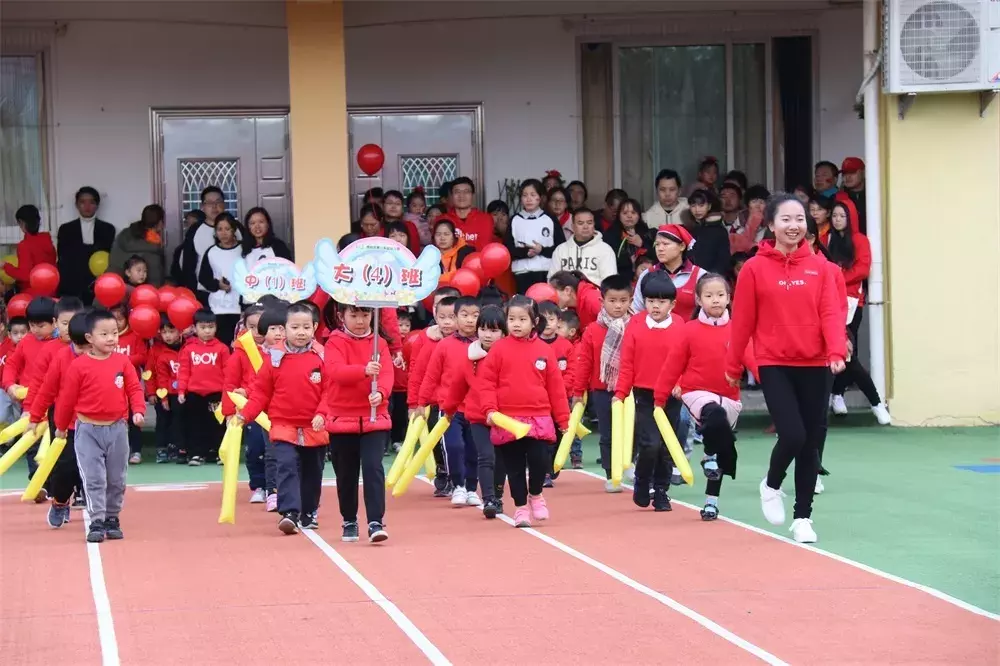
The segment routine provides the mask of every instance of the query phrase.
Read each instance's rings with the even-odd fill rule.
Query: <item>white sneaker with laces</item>
[[[872,412],[876,417],[879,424],[885,426],[892,425],[891,416],[884,402],[870,408]]]
[[[266,494],[264,488],[259,488],[253,491],[249,501],[254,504],[262,503],[266,503]]]
[[[814,494],[818,495],[823,493],[825,489],[821,477],[817,477]]]
[[[613,494],[623,492],[623,489],[621,485],[615,486],[610,479],[605,481],[605,492]]]
[[[451,504],[454,506],[467,506],[468,496],[467,490],[462,485],[454,489],[451,496]]]
[[[799,543],[815,543],[818,539],[817,535],[812,526],[812,519],[800,518],[794,519],[790,527],[790,531],[792,534],[793,540]]]
[[[635,470],[634,465],[626,469],[623,475],[623,482],[630,484],[634,484],[635,476]]]
[[[766,478],[761,481],[759,488],[761,504],[761,508],[765,518],[773,525],[780,525],[784,524],[786,518],[783,500],[785,493],[780,490],[773,489],[768,486]]]
[[[483,506],[483,502],[477,493],[473,491],[467,491],[467,498],[466,503],[468,506],[479,507]]]
[[[834,414],[839,415],[846,415],[848,411],[844,397],[840,395],[833,395],[831,399],[831,407]]]

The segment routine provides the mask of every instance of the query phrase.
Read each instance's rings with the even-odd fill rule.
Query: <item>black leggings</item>
[[[469,425],[478,456],[478,479],[483,501],[487,501],[502,495],[503,483],[504,482],[502,456],[496,455],[496,447],[492,444],[489,427],[483,424],[474,423]]]
[[[527,505],[528,494],[535,495],[542,495],[545,475],[550,466],[549,448],[547,443],[537,439],[523,438],[497,447],[505,464],[511,496],[517,508]]]
[[[64,504],[72,500],[74,492],[77,488],[82,490],[83,486],[79,473],[74,444],[74,430],[67,430],[66,444],[55,464],[47,483],[49,493],[57,503]]]
[[[654,489],[666,492],[669,488],[673,463],[654,419],[653,391],[650,389],[632,388],[635,399],[635,427],[634,440],[636,452],[635,479],[636,486],[653,484]],[[678,430],[682,402],[670,396],[665,407],[665,412],[674,431]]]
[[[385,474],[382,459],[385,443],[390,433],[386,431],[374,431],[362,434],[335,434],[330,436],[330,453],[337,481],[337,492],[341,514],[344,522],[356,522],[358,513],[358,497],[359,475],[363,478],[363,491],[367,522],[383,523],[385,508]],[[279,488],[279,503],[281,497]]]
[[[856,310],[854,317],[848,327],[852,335],[855,348],[850,361],[847,361],[845,371],[835,377],[832,391],[834,395],[843,396],[849,386],[853,383],[861,390],[873,407],[881,403],[881,399],[868,371],[860,361],[858,346],[858,334],[863,316],[863,308],[859,306]]]
[[[767,477],[767,484],[770,488],[779,489],[792,462],[795,462],[795,491],[794,518],[810,518],[815,488],[819,448],[825,436],[825,426],[829,397],[829,369],[824,367],[760,366],[761,385],[768,410],[774,422],[778,440],[772,451]]]

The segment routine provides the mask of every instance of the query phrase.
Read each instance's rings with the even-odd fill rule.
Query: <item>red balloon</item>
[[[160,325],[160,314],[156,308],[148,304],[140,304],[132,309],[128,319],[130,328],[138,334],[142,339],[149,339],[154,337],[158,332]]]
[[[461,268],[455,272],[450,281],[450,286],[456,287],[463,296],[477,296],[481,287],[481,282],[479,276],[474,272],[465,268]]]
[[[176,292],[179,297],[187,298],[199,304],[199,302],[194,292],[188,288],[184,287],[176,287]]]
[[[487,279],[482,266],[482,255],[478,252],[473,252],[466,257],[462,262],[461,267],[472,271],[477,274],[481,281],[485,281]]]
[[[51,264],[47,263],[41,263],[34,266],[29,273],[29,283],[31,292],[36,295],[45,296],[52,296],[56,293],[59,283],[59,274],[57,268]]]
[[[200,303],[194,300],[183,297],[177,297],[170,305],[167,311],[168,319],[179,331],[183,331],[192,325],[194,321],[194,315],[201,307]]]
[[[8,318],[22,317],[26,316],[26,310],[32,298],[29,294],[24,293],[20,293],[13,296],[7,303],[7,312]]]
[[[177,292],[177,288],[172,286],[163,286],[158,291],[158,307],[161,312],[167,312],[170,304],[178,297]]]
[[[147,305],[155,309],[159,307],[160,299],[159,293],[157,289],[151,285],[143,284],[136,287],[133,291],[130,300],[130,307],[135,308],[143,305]]]
[[[525,295],[537,302],[549,301],[558,305],[558,296],[556,291],[552,286],[547,283],[537,283],[528,288]]]
[[[126,293],[126,286],[124,281],[121,276],[113,273],[104,273],[97,278],[94,285],[94,291],[96,300],[106,308],[110,308],[122,302]]]
[[[509,268],[511,261],[510,253],[506,247],[500,243],[490,243],[481,250],[481,263],[485,276],[490,279],[496,278],[502,274]]]
[[[383,151],[377,144],[364,144],[358,151],[357,156],[357,163],[362,172],[368,176],[372,176],[380,171],[384,164],[385,156]]]

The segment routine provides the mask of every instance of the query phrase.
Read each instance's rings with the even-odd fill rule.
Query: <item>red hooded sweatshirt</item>
[[[253,421],[261,411],[267,410],[271,423],[270,436],[273,441],[280,441],[302,446],[320,446],[328,444],[329,437],[325,428],[317,431],[312,428],[312,421],[317,415],[325,417],[326,401],[329,384],[325,376],[324,349],[315,341],[311,347],[302,351],[288,351],[284,345],[269,350],[259,371],[254,378],[249,401],[240,412],[246,421]]]
[[[577,288],[577,300],[575,310],[580,321],[580,330],[586,330],[590,324],[596,321],[602,307],[602,299],[599,287],[588,281],[581,281]]]
[[[68,367],[56,400],[55,423],[57,430],[64,431],[69,427],[75,414],[99,422],[114,422],[128,418],[129,412],[143,414],[145,409],[145,402],[140,383],[134,367],[122,354],[111,354],[108,358],[99,359],[86,355],[79,356]]]
[[[148,352],[147,342],[128,327],[124,331],[119,333],[119,338],[116,352],[127,356],[137,370],[146,364]]]
[[[179,388],[179,378],[181,345],[177,345],[176,349],[164,345],[157,354],[153,380],[156,389],[166,389],[168,395],[177,395]]]
[[[478,370],[480,397],[483,412],[487,415],[496,410],[509,417],[552,417],[563,432],[568,428],[569,410],[567,396],[555,354],[552,347],[533,334],[527,338],[505,337],[495,343]]]
[[[494,221],[491,214],[472,208],[463,220],[454,209],[438,217],[438,221],[447,220],[453,223],[457,231],[461,233],[466,243],[474,247],[476,251],[480,251],[487,245],[494,242]]]
[[[30,422],[39,423],[45,420],[47,411],[55,402],[60,389],[60,385],[70,364],[80,355],[72,345],[66,344],[60,346],[48,365],[43,381],[37,388],[30,410]],[[75,425],[76,418],[75,409],[71,415],[70,426],[71,430]],[[44,349],[55,348],[57,345],[47,345]]]
[[[5,361],[2,377],[2,386],[5,391],[12,385],[16,384],[25,387],[30,387],[35,381],[37,375],[44,372],[44,366],[39,366],[37,361],[44,347],[55,341],[54,337],[41,340],[29,333],[20,342],[16,347],[14,353]],[[23,405],[24,409],[30,407],[31,396],[30,391]]]
[[[22,405],[26,409],[32,407],[47,376],[47,372],[56,356],[63,350],[67,348],[69,344],[59,339],[55,339],[50,343],[43,345],[39,352],[32,362],[35,371],[32,375],[30,383],[26,385],[28,389],[28,393]]]
[[[726,372],[730,377],[738,377],[743,368],[742,357],[751,336],[759,366],[822,367],[834,361],[843,361],[846,356],[845,304],[840,305],[836,280],[825,257],[813,253],[804,241],[788,256],[775,249],[774,240],[761,241],[758,253],[745,263],[737,282],[733,303],[731,342],[727,353]]]
[[[650,326],[645,312],[631,318],[626,326],[621,348],[619,376],[614,391],[614,397],[623,401],[633,388],[650,389],[654,388],[664,360],[668,358],[674,349],[678,346],[684,324],[678,317],[671,315],[664,322]]]
[[[450,386],[452,382],[466,364],[468,359],[468,349],[472,342],[473,338],[464,338],[455,333],[435,345],[427,363],[427,367],[420,385],[420,394],[418,400],[418,405],[439,405],[449,394]]]
[[[249,393],[250,389],[254,384],[257,373],[254,369],[248,355],[244,349],[241,342],[237,339],[233,352],[225,366],[223,376],[223,387],[221,408],[224,416],[232,416],[236,410],[235,406],[227,393],[241,388]],[[267,360],[262,347],[258,346],[258,349],[264,359],[266,365]]]
[[[607,390],[608,386],[600,379],[601,355],[605,338],[608,330],[602,323],[595,321],[585,328],[581,341],[576,345],[572,377],[573,383],[570,389],[570,397],[581,397],[586,392],[593,390]]]
[[[325,349],[325,372],[330,383],[326,408],[326,428],[332,434],[355,434],[391,430],[391,421],[388,410],[388,402],[391,395],[394,371],[388,346],[384,339],[379,338],[378,345],[381,370],[377,378],[378,393],[382,395],[382,401],[376,409],[376,419],[374,423],[370,420],[371,410],[369,396],[372,392],[372,378],[365,373],[365,368],[372,358],[373,346],[372,334],[360,338],[338,329],[329,336]]]
[[[6,274],[15,280],[18,290],[24,292],[30,292],[29,283],[30,273],[33,267],[39,264],[46,263],[53,265],[57,264],[57,255],[49,232],[40,232],[36,234],[26,234],[16,247],[16,252],[18,263],[16,267],[9,263],[4,263],[3,269]]]
[[[192,337],[182,348],[179,354],[178,393],[193,393],[203,396],[221,392],[224,385],[224,368],[230,356],[229,348],[219,340],[214,338],[205,343],[196,337]]]
[[[461,368],[456,371],[456,375],[451,383],[448,393],[443,399],[439,406],[442,411],[450,416],[458,412],[462,412],[469,423],[485,425],[486,421],[486,415],[482,408],[481,401],[481,389],[477,371],[487,353],[477,341],[467,348],[467,356],[464,360]]]

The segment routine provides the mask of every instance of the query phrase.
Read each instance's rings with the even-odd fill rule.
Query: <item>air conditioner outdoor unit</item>
[[[1000,0],[884,0],[883,15],[883,91],[888,94],[904,95],[923,93],[1000,90]]]

